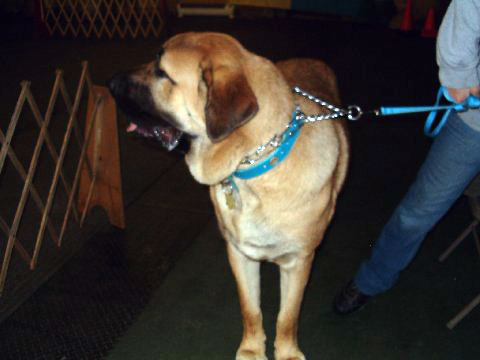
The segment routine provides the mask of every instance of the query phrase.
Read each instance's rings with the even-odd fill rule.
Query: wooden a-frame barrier
[[[54,249],[62,246],[70,223],[74,222],[77,229],[82,226],[91,207],[98,206],[104,209],[112,225],[121,228],[125,226],[121,181],[115,103],[107,89],[93,84],[88,71],[88,64],[84,61],[73,104],[67,91],[62,70],[57,70],[54,84],[46,112],[42,115],[30,89],[30,83],[26,81],[21,82],[21,90],[15,109],[5,133],[0,129],[0,191],[2,187],[2,177],[6,163],[10,162],[22,181],[21,192],[12,221],[7,220],[3,215],[6,210],[4,206],[10,208],[13,204],[0,201],[0,296],[4,291],[12,258],[15,252],[29,270],[35,271],[41,258],[41,249],[46,246],[44,240],[47,236],[55,244]],[[21,118],[22,111],[26,106],[30,109],[40,130],[28,168],[23,165],[12,144],[16,128]],[[67,121],[60,148],[56,148],[52,138],[49,126],[55,113],[54,108],[60,96],[67,110]],[[48,175],[51,183],[41,187],[50,189],[44,196],[35,184],[40,154],[44,147],[53,162],[53,173]],[[41,220],[35,226],[35,233],[29,232],[31,238],[19,237],[28,198],[32,200]],[[78,148],[76,161],[65,161],[72,143],[76,143]],[[86,91],[88,95],[88,102],[85,119],[80,119],[80,109]],[[57,227],[53,219],[52,212],[53,208],[62,214]],[[72,180],[68,179],[65,169],[67,162],[71,169]],[[62,196],[57,196],[60,191]]]

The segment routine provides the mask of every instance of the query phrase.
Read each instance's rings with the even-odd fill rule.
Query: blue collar
[[[278,166],[288,156],[300,133],[301,128],[303,124],[297,117],[297,113],[295,110],[292,120],[287,129],[282,136],[281,143],[274,152],[271,153],[266,159],[255,165],[245,169],[236,170],[232,175],[236,177],[245,180],[251,179],[260,176]]]

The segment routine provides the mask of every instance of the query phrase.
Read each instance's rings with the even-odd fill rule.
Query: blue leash
[[[452,110],[459,112],[480,108],[480,97],[470,96],[462,103],[456,103],[450,96],[446,88],[442,86],[438,91],[436,101],[433,106],[407,107],[383,107],[373,112],[379,116],[386,116],[411,113],[424,112],[430,112],[426,120],[424,128],[424,132],[426,136],[435,137],[440,132]],[[445,110],[445,112],[435,127],[434,124],[438,112]],[[439,105],[443,96],[451,104],[445,105]]]
[[[238,200],[236,195],[239,191],[234,179],[235,177],[244,180],[252,179],[265,173],[271,170],[281,163],[287,157],[299,136],[303,124],[323,120],[330,120],[337,117],[346,116],[350,121],[358,120],[363,114],[362,110],[357,106],[349,106],[348,110],[337,108],[296,87],[294,91],[321,105],[330,109],[333,115],[320,116],[312,116],[305,118],[303,113],[299,112],[298,108],[292,115],[292,120],[287,129],[283,134],[280,142],[275,151],[270,154],[266,159],[257,164],[245,169],[238,169],[231,175],[221,182],[226,198],[227,206],[232,209],[236,208]],[[424,128],[424,132],[426,136],[435,137],[439,133],[446,122],[452,110],[459,112],[480,108],[480,97],[470,96],[462,103],[456,103],[449,95],[446,87],[440,87],[437,96],[435,104],[431,106],[401,107],[382,107],[372,112],[378,116],[387,116],[411,113],[426,112],[430,112],[426,120]],[[433,126],[439,111],[445,111],[438,124]],[[439,105],[443,97],[450,103],[446,105]]]
[[[237,169],[233,174],[233,176],[245,180],[257,177],[271,170],[281,163],[289,154],[299,135],[303,124],[321,120],[326,120],[341,116],[345,116],[350,120],[358,120],[363,114],[362,110],[357,106],[349,106],[348,110],[337,108],[309,94],[296,87],[294,91],[331,110],[334,116],[314,117],[300,120],[296,110],[292,115],[292,120],[288,128],[284,133],[278,147],[265,159],[259,163],[245,169]],[[378,116],[387,116],[411,113],[426,112],[430,112],[426,120],[424,128],[424,132],[426,136],[435,137],[439,133],[446,122],[452,110],[459,112],[480,108],[480,97],[470,96],[462,103],[457,103],[452,99],[445,87],[440,87],[437,96],[435,104],[431,106],[399,107],[382,107],[372,112]],[[225,185],[233,192],[235,189],[232,175],[225,180],[230,183]],[[434,124],[436,119],[439,111],[446,111],[435,126]],[[443,97],[450,103],[446,105],[439,105]]]

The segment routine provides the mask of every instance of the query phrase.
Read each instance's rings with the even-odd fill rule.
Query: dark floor
[[[217,231],[206,188],[196,184],[190,176],[180,156],[148,148],[128,138],[121,132],[122,177],[126,203],[127,229],[123,232],[106,227],[103,232],[86,240],[83,248],[21,307],[0,325],[0,352],[2,359],[101,359],[108,355],[108,359],[232,359],[240,339],[241,324],[234,284],[227,265],[222,241]],[[424,115],[382,119],[366,118],[350,125],[352,158],[349,176],[338,206],[335,219],[318,254],[305,299],[300,330],[300,343],[308,359],[479,359],[480,351],[477,340],[480,309],[476,309],[451,332],[445,326],[446,322],[479,292],[480,265],[471,240],[466,240],[444,264],[437,263],[436,258],[470,221],[469,209],[464,199],[460,200],[428,237],[415,260],[392,291],[375,299],[360,313],[342,319],[331,312],[331,300],[338,287],[350,278],[411,181],[430,144],[422,133]],[[367,109],[383,105],[430,104],[438,87],[433,40],[393,31],[381,26],[338,21],[282,17],[275,19],[227,19],[193,18],[170,22],[166,35],[188,30],[206,30],[223,31],[235,36],[249,49],[273,60],[295,57],[316,57],[325,60],[336,72],[344,104],[358,104]],[[13,91],[21,79],[31,79],[36,92],[51,85],[54,69],[59,67],[75,73],[81,60],[89,60],[93,78],[101,84],[114,73],[150,59],[159,47],[159,40],[75,41],[49,39],[21,42],[8,41],[0,51],[6,68],[5,81],[0,90],[1,105],[11,106],[18,95]],[[266,265],[263,270],[262,294],[270,357],[275,313],[278,303],[278,281],[274,266]]]

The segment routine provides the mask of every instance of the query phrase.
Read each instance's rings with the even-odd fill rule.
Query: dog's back
[[[334,73],[328,65],[318,59],[302,58],[295,58],[282,61],[275,63],[290,87],[298,86],[303,90],[335,106],[340,107],[341,103],[338,90],[336,77]],[[338,165],[335,176],[336,178],[335,187],[338,194],[345,180],[348,164],[349,156],[349,145],[346,121],[343,117],[332,121],[337,133],[340,148],[339,155]],[[317,114],[329,112],[326,108],[316,107],[311,113]],[[313,107],[313,102],[303,102],[302,107],[306,111],[306,107]]]

